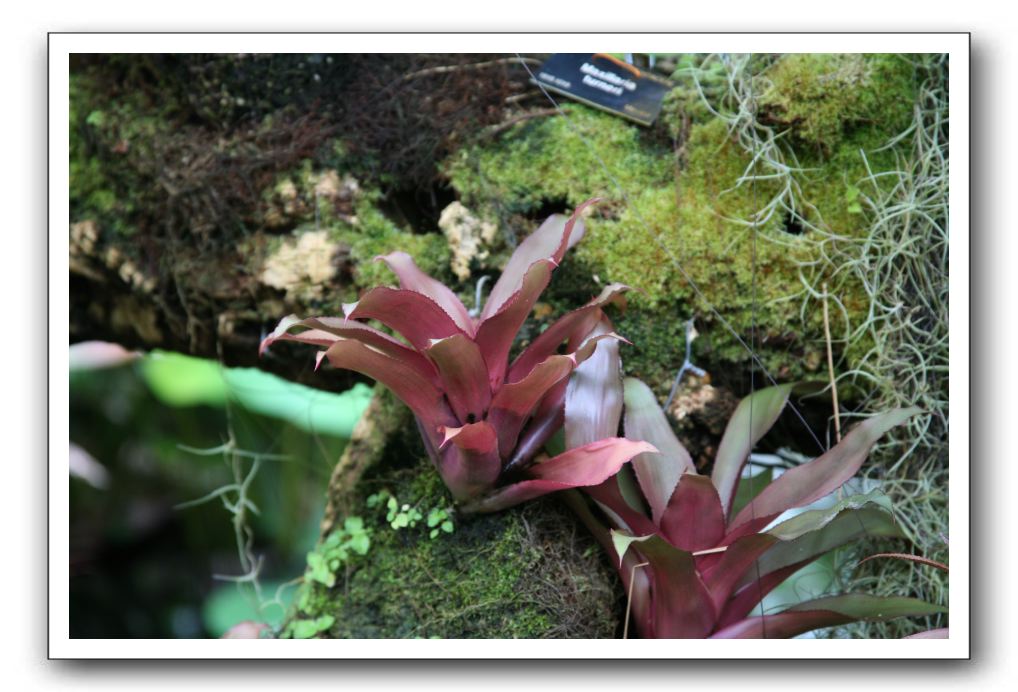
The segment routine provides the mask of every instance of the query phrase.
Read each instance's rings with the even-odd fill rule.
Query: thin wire
[[[751,308],[750,341],[751,350],[756,344],[757,294],[757,226],[759,205],[755,175],[750,180],[751,192],[753,199],[753,211],[751,231]],[[762,577],[758,557],[754,561],[757,589],[760,600],[762,638],[767,639],[766,626],[767,621],[763,605]],[[755,392],[754,364],[751,360],[749,373],[750,379],[749,420],[749,441],[753,440],[753,399]],[[749,478],[750,488],[750,499],[749,504],[751,520],[755,522],[755,492],[756,476],[751,474]],[[755,123],[755,110],[756,106],[752,91],[752,75],[749,82],[749,107],[753,109],[750,115]],[[757,139],[753,137],[753,165],[755,169],[757,159]],[[748,64],[752,65],[752,53]]]
[[[671,262],[711,313],[743,348],[771,384],[777,387],[778,383],[771,375],[755,352],[715,307],[671,251],[662,241],[659,234],[651,228],[631,201],[630,197],[595,148],[573,123],[566,112],[535,76],[520,54],[516,53],[521,65],[527,72],[532,80],[563,118],[564,122],[594,156],[625,202],[627,209],[636,219],[638,223],[646,229],[660,249],[666,254]],[[821,451],[825,453],[827,449],[813,431],[795,405],[789,400],[788,405]]]

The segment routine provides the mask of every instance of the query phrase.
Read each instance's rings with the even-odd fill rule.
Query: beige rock
[[[266,259],[260,274],[260,281],[265,285],[285,291],[289,299],[321,298],[325,288],[337,274],[338,270],[335,260],[342,248],[339,244],[329,240],[326,231],[309,231],[301,234],[295,239],[288,240],[273,254]]]
[[[483,262],[490,254],[486,246],[494,241],[498,226],[490,222],[479,219],[458,201],[454,201],[443,210],[438,223],[446,238],[452,252],[451,265],[452,270],[460,280],[467,280],[470,276],[470,264],[475,259]]]

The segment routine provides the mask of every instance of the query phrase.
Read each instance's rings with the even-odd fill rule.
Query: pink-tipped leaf
[[[440,306],[465,333],[471,336],[474,334],[474,323],[467,310],[455,293],[446,286],[419,269],[410,255],[404,252],[398,251],[376,257],[375,261],[382,260],[397,275],[401,288],[423,294]]]
[[[636,454],[653,450],[652,446],[644,442],[636,442],[622,438],[613,438],[595,442],[578,448],[569,450],[549,460],[528,468],[525,473],[533,480],[525,480],[499,489],[487,496],[465,506],[463,511],[478,512],[496,511],[555,491],[600,484],[617,472],[619,468]]]
[[[580,218],[584,209],[598,200],[593,199],[581,204],[568,219],[562,215],[552,215],[533,233],[524,240],[516,249],[489,295],[481,316],[482,323],[502,310],[504,304],[520,291],[526,275],[535,262],[548,261],[556,267],[561,261],[566,251],[578,242],[584,234],[584,226]]]
[[[493,399],[488,418],[498,431],[500,447],[507,456],[515,447],[522,428],[534,410],[551,389],[567,378],[575,366],[575,357],[554,355],[538,365],[522,380],[515,383],[503,385]]]
[[[440,428],[443,438],[440,451],[439,471],[454,497],[459,500],[464,500],[486,491],[495,485],[501,470],[501,461],[499,456],[496,432],[489,423],[483,421],[454,428],[446,427]]]
[[[435,426],[442,425],[455,425],[456,421],[444,400],[442,393],[410,366],[354,340],[341,340],[329,347],[325,355],[334,367],[349,369],[371,377],[387,387],[427,424]]]
[[[374,328],[356,321],[332,317],[314,317],[301,320],[292,314],[281,321],[275,331],[262,341],[262,351],[275,341],[290,341],[321,346],[327,348],[341,339],[349,339],[358,341],[369,347],[401,362],[412,368],[422,377],[438,387],[440,383],[435,366],[425,357],[394,338]],[[290,330],[302,327],[305,331],[294,333]]]
[[[508,381],[512,382],[521,379],[534,367],[549,356],[557,353],[563,342],[568,343],[567,352],[573,350],[583,342],[602,318],[602,308],[609,304],[625,305],[624,293],[631,289],[623,284],[614,283],[605,287],[600,295],[581,308],[571,311],[554,322],[531,343],[513,362],[509,370]]]
[[[377,287],[370,290],[357,302],[343,305],[344,314],[349,320],[362,319],[375,319],[399,333],[418,351],[425,351],[434,339],[440,339],[463,332],[453,319],[433,300],[423,294],[408,290]]]
[[[425,352],[437,368],[447,398],[455,413],[461,422],[474,422],[482,419],[491,401],[491,392],[486,365],[477,345],[464,334],[456,334],[442,339],[434,340]]]
[[[533,263],[521,281],[520,289],[503,303],[500,310],[486,319],[479,325],[475,339],[486,362],[492,389],[497,390],[503,383],[506,373],[509,352],[518,332],[530,313],[539,296],[549,283],[552,270],[550,261],[545,260]]]

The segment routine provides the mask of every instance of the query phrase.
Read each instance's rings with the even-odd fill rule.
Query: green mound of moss
[[[325,636],[339,638],[614,638],[619,620],[619,587],[597,544],[566,510],[550,497],[500,514],[469,517],[453,515],[450,497],[435,473],[422,458],[417,467],[394,470],[383,465],[357,485],[366,495],[358,516],[344,518],[309,557],[309,567],[297,601],[297,609],[282,636]],[[362,535],[370,542],[363,555],[356,553],[354,539]],[[347,546],[341,560],[336,552],[338,546]]]
[[[808,377],[821,366],[824,346],[821,311],[803,281],[817,287],[826,280],[845,310],[835,307],[835,335],[865,320],[869,301],[861,285],[843,277],[817,273],[823,256],[840,243],[852,243],[867,233],[858,202],[869,172],[894,166],[894,153],[875,151],[903,129],[915,97],[910,63],[899,56],[790,56],[778,59],[763,73],[760,102],[776,125],[787,129],[798,169],[787,179],[747,180],[753,157],[738,141],[726,122],[692,103],[689,85],[678,86],[661,123],[649,131],[580,105],[566,105],[568,116],[528,120],[494,141],[485,141],[446,162],[450,182],[467,205],[496,214],[526,215],[557,208],[566,209],[596,195],[605,198],[588,221],[588,235],[562,266],[545,298],[558,314],[596,292],[598,283],[623,282],[640,290],[630,295],[632,308],[615,326],[635,343],[625,360],[627,369],[661,387],[676,372],[683,358],[683,321],[694,316],[700,335],[695,347],[698,363],[721,374],[740,372],[751,360],[740,340],[748,341],[755,328],[757,350],[769,372],[783,381]],[[748,220],[788,184],[794,184],[794,215],[779,206],[753,229]]]

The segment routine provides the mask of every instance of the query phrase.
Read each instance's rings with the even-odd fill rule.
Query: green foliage
[[[282,625],[286,610],[290,607],[293,595],[293,589],[279,588],[285,586],[283,582],[265,581],[260,585],[266,593],[280,592],[282,599],[260,605],[252,593],[242,585],[230,583],[221,585],[214,589],[202,605],[202,619],[210,636],[217,638],[238,623],[247,620],[266,623],[275,629]]]
[[[395,283],[393,275],[383,263],[373,261],[376,256],[388,254],[394,251],[403,251],[411,255],[421,270],[441,280],[450,277],[449,266],[450,258],[448,245],[442,235],[433,233],[417,234],[400,228],[381,212],[377,205],[377,194],[369,194],[358,203],[356,210],[357,225],[337,224],[332,231],[335,239],[349,246],[351,262],[353,266],[353,281],[358,288],[364,289],[379,285],[390,285]]]
[[[331,615],[323,615],[313,620],[305,619],[292,620],[286,627],[281,635],[281,638],[306,639],[313,638],[329,630],[335,622],[335,617]]]
[[[386,489],[368,496],[365,503],[369,509],[383,507],[385,511],[385,519],[393,530],[408,528],[414,528],[426,517],[419,508],[406,503],[400,504],[397,498],[391,495]],[[453,511],[448,507],[433,507],[427,510],[426,525],[429,530],[429,538],[433,539],[437,538],[440,532],[449,533],[454,532]]]
[[[335,530],[313,551],[308,553],[305,577],[307,581],[316,582],[330,588],[335,585],[336,571],[350,560],[351,555],[367,556],[371,543],[370,532],[360,517],[352,516],[346,518],[343,526]]]
[[[207,405],[220,407],[234,401],[250,411],[288,421],[298,428],[314,433],[348,438],[371,398],[371,387],[359,383],[349,390],[338,394],[311,389],[284,380],[276,376],[254,368],[225,368],[213,361],[170,352],[156,351],[143,358],[141,371],[146,382],[158,399],[172,407]]]
[[[615,324],[634,344],[626,358],[626,369],[660,385],[680,364],[681,333],[669,329],[676,315],[698,319],[697,357],[713,372],[748,361],[748,353],[710,311],[715,306],[737,334],[745,337],[755,325],[759,352],[768,370],[781,380],[807,377],[821,366],[824,345],[821,317],[815,294],[805,289],[799,275],[807,272],[812,286],[828,280],[835,299],[835,333],[865,322],[870,306],[861,281],[829,270],[815,272],[836,242],[850,243],[866,231],[860,222],[858,190],[870,173],[894,167],[894,152],[873,153],[898,133],[914,99],[910,61],[897,56],[755,58],[741,63],[681,55],[676,72],[680,85],[670,96],[662,121],[676,140],[674,149],[645,130],[580,105],[565,105],[571,122],[589,141],[629,196],[626,205],[594,154],[562,117],[535,119],[518,126],[499,139],[463,150],[447,164],[450,181],[466,203],[505,218],[530,212],[546,204],[571,204],[593,194],[606,197],[588,221],[588,236],[545,297],[555,307],[589,296],[589,278],[629,284],[641,290],[629,296],[634,309]],[[745,122],[725,118],[747,112],[732,84],[748,84],[768,113],[811,113],[815,119],[785,124],[801,134],[780,145],[784,174],[748,182],[755,149],[740,134]],[[818,85],[858,73],[866,77],[838,98],[851,100],[850,112],[835,123],[811,106]],[[771,211],[758,219],[754,277],[751,219],[763,207]],[[676,259],[704,294],[702,298],[674,266]]]

